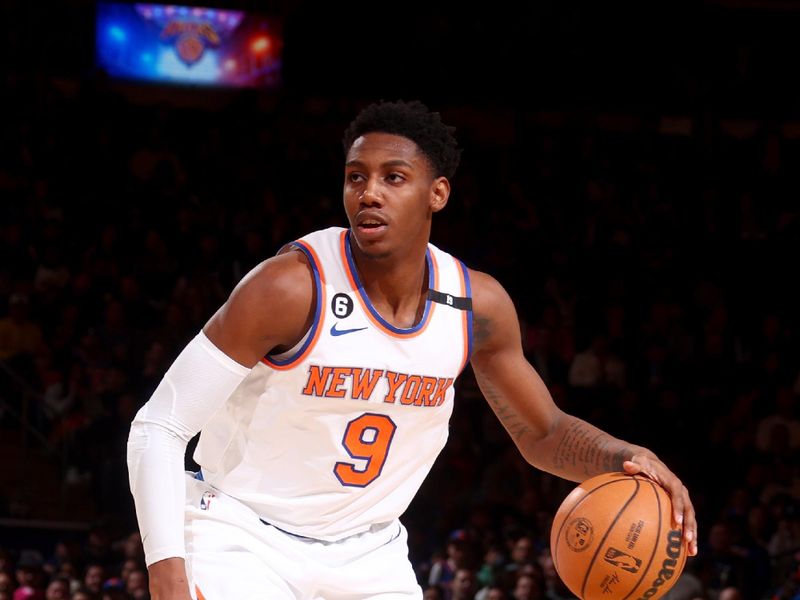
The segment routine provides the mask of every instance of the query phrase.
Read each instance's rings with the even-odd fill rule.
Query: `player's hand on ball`
[[[697,538],[697,529],[696,514],[687,489],[676,475],[658,458],[645,454],[635,454],[631,459],[623,463],[623,468],[627,474],[640,474],[645,475],[663,486],[670,494],[674,510],[673,519],[676,525],[683,528],[683,535],[688,547],[689,555],[694,556],[698,553]]]

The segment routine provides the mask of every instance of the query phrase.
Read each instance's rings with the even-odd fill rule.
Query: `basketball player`
[[[560,410],[522,352],[518,320],[512,301],[498,282],[428,243],[433,215],[445,208],[460,154],[450,128],[419,102],[374,103],[361,112],[345,132],[344,206],[350,228],[316,231],[291,244],[248,274],[209,322],[183,350],[132,424],[128,448],[129,472],[155,600],[288,598],[361,599],[403,599],[423,597],[407,557],[406,531],[399,520],[446,442],[454,398],[454,382],[469,361],[487,400],[529,464],[576,482],[608,470],[645,474],[662,483],[673,496],[676,523],[682,523],[691,553],[696,553],[696,522],[688,492],[678,479],[651,451],[615,438]],[[202,431],[194,458],[202,468],[196,475],[183,473],[185,445],[198,431]]]

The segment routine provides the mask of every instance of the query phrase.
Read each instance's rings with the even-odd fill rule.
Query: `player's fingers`
[[[697,525],[695,512],[687,489],[678,477],[662,464],[655,463],[645,456],[636,455],[631,460],[623,462],[623,469],[630,475],[639,474],[647,476],[662,485],[668,492],[672,498],[673,510],[673,525],[683,529],[683,535],[688,547],[689,554],[693,556],[697,554],[698,549],[697,542]]]
[[[688,548],[689,555],[693,556],[697,554],[697,526],[695,510],[691,501],[688,490],[674,474],[670,474],[669,481],[664,484],[671,496],[673,507],[673,520],[678,527],[682,527],[683,531],[683,536]]]
[[[695,556],[698,551],[698,538],[696,514],[687,489],[684,485],[683,489],[684,499],[684,537],[688,546],[690,556]]]
[[[643,470],[643,466],[637,462],[635,462],[632,460],[627,460],[623,462],[623,468],[626,473],[632,475],[641,473]]]
[[[636,455],[631,458],[633,459],[623,462],[623,468],[626,473],[631,475],[640,474],[645,476],[663,485],[662,479],[654,464],[645,456]]]
[[[663,484],[671,496],[673,511],[673,523],[683,528],[687,497],[686,490],[681,481],[677,477],[672,476]]]

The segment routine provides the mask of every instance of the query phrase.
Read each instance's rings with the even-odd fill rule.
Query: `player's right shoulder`
[[[305,255],[299,251],[288,251],[264,261],[252,269],[237,285],[226,302],[212,317],[204,328],[206,335],[219,347],[240,363],[251,366],[275,348],[290,347],[302,337],[313,319],[313,310],[315,294],[313,271]]]
[[[252,320],[253,324],[266,321],[274,325],[275,318],[282,315],[291,319],[294,313],[302,315],[304,323],[306,316],[311,309],[315,294],[312,268],[303,252],[299,251],[289,250],[264,261],[255,267],[241,280],[232,293],[227,303],[233,309],[245,312],[247,318]]]
[[[304,253],[290,247],[277,255],[261,262],[242,278],[234,291],[259,294],[288,294],[294,296],[312,289],[313,285],[313,272],[308,260]]]

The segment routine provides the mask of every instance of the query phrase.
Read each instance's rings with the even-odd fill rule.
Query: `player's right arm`
[[[684,534],[691,556],[697,553],[697,528],[695,512],[688,491],[679,478],[649,449],[617,438],[577,417],[564,412],[556,405],[544,383],[523,354],[519,322],[512,300],[500,284],[488,275],[470,270],[473,296],[473,321],[474,347],[471,362],[476,379],[488,403],[527,461],[535,467],[572,481],[582,481],[597,474],[614,471],[644,474],[665,487],[672,497],[675,524],[684,524]]]
[[[150,589],[153,600],[187,600],[191,597],[184,565],[184,514],[185,492],[184,458],[188,442],[226,401],[259,360],[270,351],[288,349],[301,339],[313,320],[314,290],[312,273],[303,253],[292,251],[267,260],[255,268],[238,284],[225,304],[216,312],[203,329],[183,350],[168,370],[152,396],[137,414],[132,423],[128,443],[129,478],[150,576]]]

